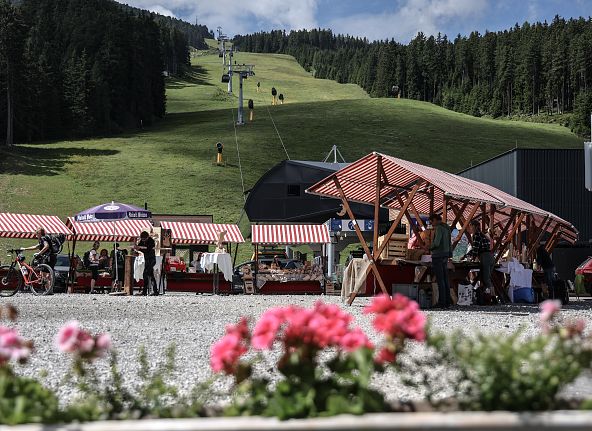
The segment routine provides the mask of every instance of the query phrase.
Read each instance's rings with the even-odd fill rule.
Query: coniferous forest
[[[174,75],[183,74],[190,66],[188,37],[198,46],[208,34],[207,28],[190,24],[125,6],[110,0],[28,0],[14,1],[0,0],[0,142],[15,143],[44,139],[65,138],[114,133],[130,127],[148,126],[157,118],[163,117],[166,109],[165,72]]]
[[[238,36],[233,40],[240,50],[267,53],[284,53],[294,56],[305,69],[314,73],[314,77],[331,79],[341,83],[356,83],[374,97],[392,96],[393,86],[397,86],[400,96],[434,103],[453,110],[477,116],[532,116],[571,113],[568,124],[575,133],[589,136],[592,105],[592,19],[563,19],[557,16],[551,23],[542,23],[517,25],[509,30],[481,34],[474,32],[467,37],[458,35],[453,41],[442,35],[427,37],[420,32],[407,46],[393,40],[370,42],[366,39],[334,34],[329,30],[275,31]]]

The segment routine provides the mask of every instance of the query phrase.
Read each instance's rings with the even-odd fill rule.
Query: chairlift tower
[[[239,74],[239,89],[238,106],[237,125],[244,125],[243,97],[243,80],[255,75],[254,70],[253,72],[254,65],[249,65],[244,64],[240,65],[234,65],[234,70],[233,68],[232,74]]]
[[[222,33],[222,29],[219,25],[219,27],[217,27],[218,34],[218,38],[217,38],[219,46],[220,57],[222,58],[222,62],[223,66],[226,66],[226,42],[230,42],[228,36]]]
[[[232,47],[231,47],[228,54],[229,55],[228,70],[229,79],[228,84],[228,94],[232,94],[233,89],[232,88],[233,67],[233,51]]]

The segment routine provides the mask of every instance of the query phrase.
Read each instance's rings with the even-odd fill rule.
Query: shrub
[[[378,353],[360,328],[351,327],[352,316],[342,311],[340,307],[319,302],[311,309],[296,307],[283,307],[271,309],[264,313],[250,332],[246,317],[238,323],[227,327],[225,336],[211,347],[211,366],[214,371],[233,376],[236,385],[232,404],[225,410],[227,415],[252,415],[275,416],[281,419],[298,418],[344,414],[359,414],[388,410],[383,395],[370,387],[370,382],[375,373],[382,373],[385,365],[396,363],[397,354],[403,350],[407,339],[424,340],[425,318],[416,303],[398,294],[392,301],[389,297],[377,297],[365,311],[376,314],[374,321],[374,328],[384,335],[385,341]],[[270,351],[281,345],[280,356],[274,368],[280,375],[280,380],[274,383],[270,377],[256,375],[253,368],[264,359],[260,353],[255,355],[255,360],[240,359],[248,352]],[[329,357],[326,361],[321,361],[322,356]]]
[[[435,354],[429,358],[413,365],[411,371],[422,369],[421,384],[425,385],[430,400],[437,405],[436,395],[452,390],[461,409],[478,410],[540,411],[564,407],[557,396],[561,389],[578,377],[584,369],[590,369],[592,357],[591,339],[583,336],[584,322],[561,322],[558,318],[560,302],[548,301],[541,305],[541,333],[535,337],[524,339],[522,331],[506,336],[495,336],[479,334],[475,337],[467,337],[459,332],[448,337],[441,334],[429,335],[426,344],[432,348]],[[443,382],[428,374],[437,367],[443,368],[447,377]]]

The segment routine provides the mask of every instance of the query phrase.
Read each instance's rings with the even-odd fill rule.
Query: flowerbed
[[[258,415],[289,419],[393,411],[402,408],[386,401],[383,393],[371,383],[392,378],[388,370],[395,371],[406,385],[422,386],[433,409],[438,409],[540,411],[561,408],[589,408],[591,403],[566,404],[558,398],[558,392],[592,365],[592,339],[584,334],[584,321],[562,321],[558,302],[542,303],[540,318],[541,331],[536,337],[525,338],[520,330],[511,335],[492,336],[436,333],[430,329],[426,318],[416,303],[402,295],[376,297],[363,311],[370,316],[376,335],[371,338],[353,323],[353,317],[338,306],[319,302],[310,308],[292,306],[268,309],[256,322],[243,317],[237,324],[228,325],[224,336],[211,347],[211,366],[215,379],[231,380],[232,388],[223,394],[213,390],[212,380],[200,384],[184,395],[170,382],[174,368],[175,346],[167,348],[165,361],[160,367],[151,368],[143,349],[139,358],[140,369],[133,385],[124,384],[109,334],[91,334],[75,322],[67,322],[56,336],[56,348],[70,357],[72,366],[62,383],[76,388],[79,395],[64,406],[59,404],[55,393],[34,379],[23,377],[15,370],[34,353],[33,343],[21,336],[14,327],[18,313],[10,306],[0,307],[0,318],[13,321],[10,327],[0,325],[0,424],[13,424],[33,422],[48,423],[113,419],[174,418],[213,415]],[[410,343],[425,343],[428,355],[412,362],[405,351]],[[95,361],[106,357],[110,363],[110,376],[100,379],[95,372]]]

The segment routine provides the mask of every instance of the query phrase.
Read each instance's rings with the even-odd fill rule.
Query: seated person
[[[194,269],[195,267],[196,272],[202,272],[201,264],[200,261],[203,253],[200,252],[194,255],[195,257],[193,261],[191,261],[191,265]]]
[[[279,260],[279,256],[277,255],[275,255],[271,264],[270,268],[273,270],[277,270],[281,269],[281,265]]]
[[[99,256],[98,261],[98,265],[99,269],[108,269],[110,266],[110,261],[107,249],[102,249]]]

